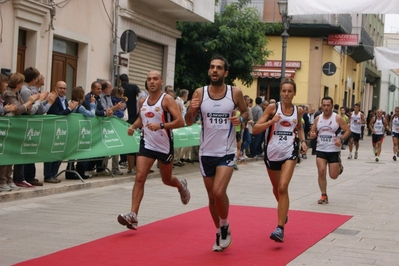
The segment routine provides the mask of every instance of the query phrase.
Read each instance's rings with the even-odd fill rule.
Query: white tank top
[[[267,156],[270,161],[282,161],[287,159],[292,156],[294,148],[294,143],[296,140],[296,127],[298,123],[298,112],[296,104],[294,106],[292,114],[287,115],[283,114],[281,107],[281,103],[278,101],[276,108],[276,114],[280,115],[281,117],[280,121],[272,125],[266,132],[265,136],[265,140],[267,144]]]
[[[399,133],[399,117],[393,117],[392,124],[392,132],[397,133]]]
[[[235,154],[237,151],[236,132],[234,127],[228,118],[232,116],[233,111],[236,107],[233,98],[232,87],[226,85],[226,93],[222,99],[212,99],[209,95],[209,87],[205,86],[204,88],[202,101],[200,107],[200,112],[202,127],[200,139],[200,156],[207,156],[222,157],[231,154]]]
[[[385,131],[384,133],[384,128],[383,117],[380,119],[379,120],[376,116],[375,119],[375,121],[373,127],[375,131],[374,135],[384,135]]]
[[[341,147],[335,145],[336,140],[340,138],[341,134],[340,133],[341,131],[336,119],[337,114],[333,112],[331,117],[327,119],[323,119],[323,114],[320,115],[317,125],[318,136],[317,137],[317,146],[316,150],[324,152],[339,152],[341,149]]]
[[[147,149],[163,153],[168,155],[173,149],[173,135],[172,130],[166,129],[161,129],[154,131],[149,130],[146,126],[149,123],[163,123],[170,122],[170,113],[163,110],[162,106],[162,102],[166,94],[162,93],[157,102],[153,105],[149,105],[148,102],[149,96],[146,97],[140,110],[140,114],[142,121],[143,125],[141,133],[141,138],[144,142],[144,147]]]
[[[350,118],[350,128],[351,132],[359,134],[361,134],[361,113],[360,111],[357,115],[353,112]]]

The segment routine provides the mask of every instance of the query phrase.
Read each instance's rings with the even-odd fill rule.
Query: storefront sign
[[[328,45],[337,46],[358,46],[358,34],[331,34],[328,36],[327,43]]]

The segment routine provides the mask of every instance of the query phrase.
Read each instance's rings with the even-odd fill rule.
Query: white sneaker
[[[354,159],[357,159],[358,157],[358,152],[356,150],[354,157]]]
[[[183,188],[179,191],[182,203],[185,205],[188,203],[191,197],[190,192],[188,189],[187,184],[187,182],[183,177],[180,181],[182,185]]]
[[[119,169],[114,169],[113,171],[112,169],[112,174],[115,175],[123,175],[123,171],[122,173]]]
[[[216,252],[220,252],[223,251],[223,248],[220,247],[220,235],[218,232],[216,235],[216,241],[212,248],[212,251]]]
[[[85,170],[84,175],[90,177],[88,178],[92,177],[92,171],[86,171]]]
[[[7,184],[13,191],[17,191],[21,189],[17,186],[12,182],[13,183],[9,183]]]
[[[136,213],[132,212],[129,213],[124,215],[125,214],[120,214],[117,219],[120,224],[126,226],[128,229],[137,230],[138,222]]]
[[[0,185],[0,191],[12,191],[12,188],[7,184],[4,184]]]
[[[127,174],[130,174],[135,175],[136,174],[136,170],[134,169],[130,170],[129,171],[128,169]]]
[[[96,176],[97,176],[96,170],[90,170],[92,171],[88,171],[84,172],[88,174],[87,175],[91,176],[89,177]]]
[[[225,226],[221,226],[220,229],[221,233],[220,234],[220,246],[223,250],[224,249],[228,248],[231,244],[232,240],[231,236],[231,232],[229,226],[229,225]]]

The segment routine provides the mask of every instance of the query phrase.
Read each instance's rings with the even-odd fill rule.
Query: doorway
[[[67,94],[66,92],[67,99],[70,99],[71,95],[72,88],[76,86],[77,66],[77,62],[78,58],[77,54],[78,48],[78,44],[73,42],[57,38],[54,38],[53,45],[52,69],[51,78],[51,86],[50,91],[54,90],[55,86],[58,81],[65,81],[67,85]]]

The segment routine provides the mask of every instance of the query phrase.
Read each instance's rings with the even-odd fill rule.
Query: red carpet
[[[129,230],[38,258],[23,262],[16,265],[173,265],[285,265],[351,218],[350,216],[290,210],[289,215],[289,221],[285,228],[285,243],[277,243],[269,239],[270,233],[275,229],[277,213],[275,209],[258,207],[238,206],[231,206],[229,218],[231,226],[233,242],[230,248],[220,253],[211,252],[211,249],[215,241],[215,232],[207,207],[162,220],[143,226],[139,226],[137,231]]]

